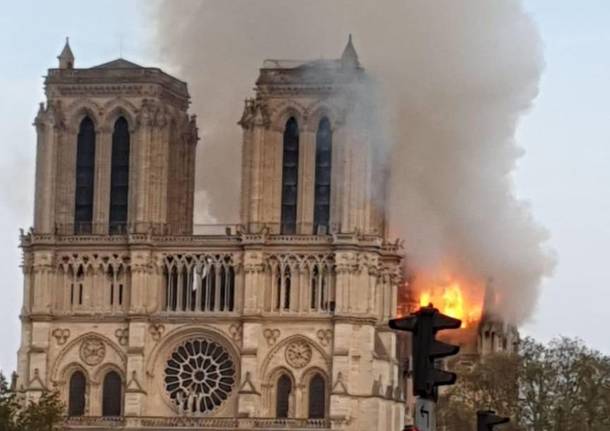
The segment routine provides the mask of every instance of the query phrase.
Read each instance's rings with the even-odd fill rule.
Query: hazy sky
[[[544,42],[545,69],[542,79],[540,93],[531,111],[520,123],[517,136],[520,145],[525,151],[514,177],[518,195],[530,202],[534,217],[551,231],[550,245],[557,253],[558,263],[553,276],[545,282],[537,309],[531,321],[521,330],[544,341],[558,334],[580,337],[593,347],[610,354],[610,340],[602,320],[610,317],[610,291],[607,286],[610,276],[610,264],[606,261],[610,244],[610,142],[610,42],[610,3],[606,0],[526,0],[525,5],[538,25]],[[0,306],[0,369],[9,372],[14,368],[19,339],[19,309],[21,305],[22,279],[19,268],[18,229],[30,227],[32,215],[35,137],[32,123],[39,102],[43,100],[42,78],[48,67],[54,67],[66,35],[70,36],[77,67],[87,67],[118,57],[122,49],[122,56],[139,64],[164,65],[163,59],[157,57],[152,42],[153,23],[142,3],[134,1],[57,1],[51,2],[29,1],[10,2],[3,0],[0,18],[0,142],[3,151],[0,160],[0,257],[4,274],[3,294]]]

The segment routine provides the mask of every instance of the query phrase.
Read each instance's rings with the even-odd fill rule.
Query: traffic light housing
[[[506,417],[496,416],[495,411],[489,410],[483,411],[477,411],[477,431],[493,431],[495,426],[502,424],[507,423],[511,420]]]
[[[430,399],[436,398],[436,387],[443,385],[451,385],[455,383],[457,377],[455,373],[436,368],[435,360],[459,353],[459,346],[435,340],[436,332],[447,329],[458,329],[461,325],[461,321],[441,313],[434,307],[428,306],[422,308],[410,316],[390,320],[389,325],[391,329],[413,332],[412,352],[413,360],[413,391],[414,395]]]

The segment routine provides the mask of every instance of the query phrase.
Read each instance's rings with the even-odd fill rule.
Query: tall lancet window
[[[85,412],[85,400],[87,383],[84,374],[80,371],[75,371],[71,376],[69,382],[68,407],[68,416],[82,416]]]
[[[315,192],[314,205],[314,234],[328,233],[329,229],[330,211],[331,164],[332,148],[332,133],[330,123],[328,119],[325,117],[320,120],[316,138]]]
[[[111,371],[104,377],[103,383],[102,396],[102,416],[121,416],[122,398],[122,380],[118,373]]]
[[[109,228],[110,233],[124,233],[126,228],[128,209],[129,160],[130,148],[130,143],[129,126],[124,117],[119,117],[115,123],[112,138],[111,180]]]
[[[95,127],[93,121],[87,116],[81,121],[77,141],[76,168],[75,207],[74,217],[75,227],[75,233],[90,233],[93,214],[94,182],[95,158]]]
[[[276,394],[276,418],[287,418],[292,417],[291,407],[292,387],[292,380],[286,374],[282,374],[279,378],[277,383]]]
[[[320,374],[316,373],[311,379],[309,384],[308,405],[308,418],[324,418],[326,410],[326,399],[325,380]]]
[[[283,139],[283,161],[282,184],[281,230],[282,234],[294,234],[296,231],[298,183],[299,145],[299,129],[298,124],[293,116],[286,123]]]

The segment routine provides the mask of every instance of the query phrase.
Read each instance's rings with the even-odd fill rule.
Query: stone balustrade
[[[174,429],[187,430],[214,430],[218,431],[231,430],[272,430],[276,431],[283,430],[290,430],[294,431],[315,429],[320,430],[340,429],[346,421],[342,419],[322,419],[270,418],[224,418],[202,417],[186,417],[182,416],[170,417],[101,417],[84,416],[66,418],[64,425],[66,430],[105,430],[109,429],[158,430]]]

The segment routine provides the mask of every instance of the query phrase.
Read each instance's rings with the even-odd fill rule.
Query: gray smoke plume
[[[387,207],[393,236],[404,238],[410,268],[416,273],[453,273],[478,282],[492,278],[499,306],[496,312],[509,321],[520,323],[532,313],[541,279],[552,270],[553,260],[543,248],[547,233],[533,221],[527,205],[514,197],[511,174],[522,151],[514,141],[516,124],[535,98],[543,64],[540,38],[532,21],[524,12],[520,0],[387,0],[227,1],[167,1],[157,4],[158,29],[157,42],[164,62],[170,70],[189,83],[193,101],[193,111],[198,114],[202,138],[198,151],[198,199],[208,217],[202,221],[237,222],[241,132],[236,122],[240,117],[244,98],[249,96],[264,58],[309,59],[338,58],[351,32],[362,64],[380,86],[386,153],[392,164]]]

